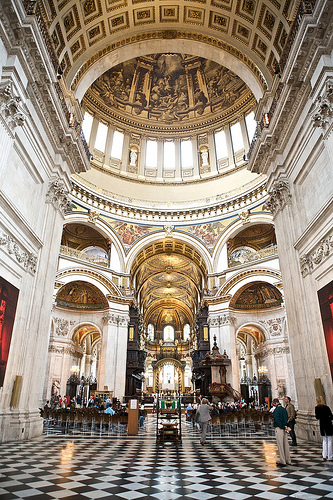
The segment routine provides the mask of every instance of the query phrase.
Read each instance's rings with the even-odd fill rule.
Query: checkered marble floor
[[[19,498],[40,499],[103,499],[132,500],[141,499],[174,500],[182,498],[198,500],[208,500],[218,498],[237,500],[245,500],[250,498],[276,500],[291,498],[311,500],[333,497],[333,462],[322,462],[320,444],[299,441],[299,446],[292,449],[292,465],[281,470],[276,467],[277,451],[274,438],[269,436],[218,436],[210,434],[204,447],[199,444],[199,435],[192,425],[184,422],[182,444],[177,446],[170,443],[163,446],[156,444],[154,432],[154,416],[149,416],[146,432],[135,437],[119,436],[86,437],[69,435],[63,436],[45,435],[31,441],[0,445],[0,498],[6,500]]]

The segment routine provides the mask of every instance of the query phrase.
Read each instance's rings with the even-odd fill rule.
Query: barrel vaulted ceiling
[[[138,44],[156,40],[164,40],[163,45],[165,51],[170,53],[169,44],[173,40],[183,43],[187,40],[207,45],[233,57],[241,64],[247,66],[264,90],[272,80],[275,68],[287,39],[293,17],[299,3],[297,0],[107,0],[44,0],[45,11],[53,44],[63,70],[67,86],[75,91],[80,81],[101,59],[109,57],[111,67],[121,62],[114,54],[121,48],[132,46],[132,58],[138,54]],[[86,88],[108,68],[96,70]]]

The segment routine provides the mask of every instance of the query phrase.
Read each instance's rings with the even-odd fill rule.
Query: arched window
[[[183,330],[183,337],[184,341],[188,340],[190,336],[190,326],[189,324],[185,324]]]
[[[166,341],[173,341],[174,339],[174,328],[170,325],[168,325],[164,327],[163,334],[163,340]]]
[[[148,324],[147,329],[147,336],[150,341],[153,341],[154,339],[154,326],[152,324]]]

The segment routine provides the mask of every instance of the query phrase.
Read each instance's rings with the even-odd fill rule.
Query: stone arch
[[[248,283],[264,279],[269,283],[276,285],[282,286],[281,276],[280,272],[274,269],[260,269],[250,269],[245,271],[241,271],[235,274],[222,285],[217,292],[217,296],[233,296],[240,288],[242,286]]]
[[[218,240],[212,256],[213,262],[214,272],[219,272],[218,265],[219,267],[219,260],[220,256],[225,244],[227,243],[229,239],[234,237],[243,230],[249,227],[254,226],[260,224],[268,224],[274,226],[273,219],[272,215],[268,213],[254,213],[248,213],[248,221],[244,224],[242,219],[240,218],[233,222],[221,235]]]
[[[130,59],[135,55],[137,57],[154,53],[175,53],[180,52],[205,57],[209,54],[209,59],[226,67],[245,80],[258,101],[262,98],[264,91],[269,87],[267,82],[271,83],[272,78],[266,66],[262,64],[260,69],[249,57],[231,45],[212,36],[200,36],[198,41],[189,33],[184,32],[181,41],[176,37],[167,39],[162,35],[166,32],[156,32],[154,37],[137,41],[127,37],[118,43],[108,44],[103,50],[103,55],[100,51],[92,55],[81,67],[75,75],[71,69],[67,78],[68,85],[75,93],[77,99],[81,101],[88,87],[107,70],[120,63]]]
[[[56,280],[61,280],[61,283],[65,284],[76,280],[85,280],[98,287],[103,294],[104,294],[107,299],[109,294],[112,297],[121,297],[122,295],[118,287],[101,273],[92,270],[81,268],[67,268],[59,270],[56,276]]]
[[[99,232],[102,236],[113,243],[115,247],[118,254],[119,259],[122,270],[124,270],[126,257],[123,245],[121,240],[118,235],[113,228],[108,225],[105,221],[97,217],[94,222],[91,221],[90,214],[94,211],[89,211],[89,213],[75,213],[67,214],[65,219],[64,224],[76,223],[80,223],[88,226],[94,229]]]

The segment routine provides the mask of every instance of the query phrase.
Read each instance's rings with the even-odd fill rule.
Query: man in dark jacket
[[[288,414],[285,408],[281,406],[279,399],[275,398],[272,402],[272,404],[275,408],[273,415],[273,425],[274,425],[277,444],[280,460],[275,464],[279,467],[285,467],[287,464],[291,466],[291,460],[290,451],[286,429],[287,428]]]

